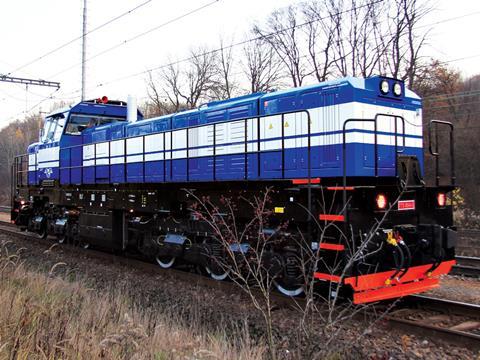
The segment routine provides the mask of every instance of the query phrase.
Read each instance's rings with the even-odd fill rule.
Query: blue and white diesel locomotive
[[[258,93],[222,101],[214,101],[193,110],[147,119],[134,107],[104,98],[80,103],[47,116],[38,142],[29,146],[27,154],[16,158],[14,167],[15,193],[12,219],[20,226],[43,236],[56,235],[59,240],[125,250],[132,247],[158,262],[163,267],[169,267],[181,259],[206,267],[212,278],[221,279],[228,277],[224,269],[216,269],[204,254],[222,256],[215,248],[215,236],[193,215],[192,201],[185,189],[213,199],[247,193],[253,196],[267,187],[274,187],[271,229],[283,240],[271,252],[278,260],[276,285],[284,294],[295,295],[302,291],[291,258],[296,256],[294,247],[287,237],[292,231],[278,230],[281,223],[306,232],[308,241],[318,247],[325,259],[342,257],[352,245],[342,237],[329,233],[328,242],[319,242],[320,232],[304,209],[316,217],[315,222],[337,222],[351,233],[351,243],[363,241],[355,234],[365,233],[388,212],[378,238],[368,245],[371,258],[362,258],[346,271],[346,277],[328,271],[329,267],[315,269],[315,277],[320,283],[341,282],[352,291],[354,303],[379,300],[425,290],[438,285],[438,275],[447,273],[453,264],[455,235],[451,208],[446,202],[446,196],[453,188],[453,184],[429,187],[423,179],[424,170],[422,108],[421,99],[397,80],[383,77],[365,78],[348,78],[271,93]],[[330,214],[317,204],[321,200],[332,204]]]

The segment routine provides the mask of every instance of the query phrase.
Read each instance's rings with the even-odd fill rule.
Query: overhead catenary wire
[[[460,98],[480,95],[480,89],[478,90],[471,90],[455,92],[436,95],[428,96],[429,97],[424,97],[423,100],[427,100],[430,102],[442,101],[450,99]]]
[[[82,39],[84,36],[83,34],[55,48],[32,60],[16,68],[8,73],[7,75],[10,75],[31,65],[51,55],[64,48],[77,41]],[[125,12],[90,30],[85,33],[85,36],[90,34],[101,29],[110,24],[132,13],[148,4],[154,0],[148,0],[143,2],[131,9]]]
[[[455,21],[468,17],[480,14],[480,11],[475,11],[477,12],[472,12],[457,16],[445,19],[440,20],[432,23],[421,25],[418,26],[417,29],[422,28],[428,27],[441,24],[448,22]]]
[[[146,74],[150,72],[189,61],[197,57],[209,55],[225,50],[226,50],[252,42],[260,40],[264,38],[309,25],[313,23],[347,13],[358,10],[362,8],[371,6],[382,2],[385,0],[376,0],[369,3],[343,10],[333,14],[311,20],[289,27],[284,28],[270,33],[243,40],[232,44],[203,52],[194,56],[187,57],[176,61],[156,66],[152,68],[118,78],[98,84],[90,89],[90,90],[116,82]],[[77,93],[80,90],[76,90],[66,94],[68,95]],[[50,77],[58,75],[56,74]]]
[[[210,2],[181,15],[177,17],[159,25],[155,27],[137,35],[123,42],[100,53],[95,55],[92,57],[85,60],[85,63],[95,57],[99,56],[102,54],[112,50],[116,47],[126,44],[128,42],[138,39],[138,38],[161,28],[172,23],[180,20],[186,17],[202,10],[220,1],[221,0],[215,0]],[[51,94],[45,97],[30,109],[13,116],[9,119],[18,116],[23,113],[27,113],[31,111],[38,106],[47,100],[52,98]],[[83,35],[79,37],[83,39]],[[60,73],[56,73],[58,74],[52,76],[52,77],[57,75]],[[93,32],[91,31],[86,34]],[[77,66],[78,64],[73,65]]]
[[[156,70],[187,61],[192,59],[192,57],[189,57],[173,62],[161,65],[139,72],[124,76],[104,82],[98,84],[90,89],[93,89],[130,78],[146,74],[152,71]],[[208,51],[202,54],[197,54],[197,56],[205,55],[238,46],[261,39],[264,36],[259,36],[235,43],[228,46],[221,47],[221,48]],[[371,5],[382,2],[383,0],[375,1],[368,4],[344,10],[326,17],[316,19],[315,21],[319,21],[326,18],[353,11],[362,7]],[[436,25],[442,23],[461,19],[462,18],[480,13],[480,12],[472,13],[446,19],[421,26],[422,27]],[[460,58],[444,61],[441,63],[447,63],[476,57],[480,56],[480,54],[477,54]],[[268,36],[289,30],[295,27],[293,27],[282,29],[276,32],[265,35]],[[314,21],[309,21],[295,26],[298,27],[308,25]],[[77,93],[81,90],[76,90],[65,94],[66,96]],[[74,96],[72,97],[66,97],[62,99],[75,99],[79,96]],[[94,56],[99,56],[105,52],[110,51],[110,48]]]
[[[378,0],[365,4],[322,17],[299,24],[291,27],[289,27],[264,35],[247,39],[242,41],[198,54],[195,56],[203,56],[208,55],[239,46],[255,41],[261,40],[263,38],[278,34],[284,32],[311,24],[315,22],[354,11],[358,10],[364,7],[368,7],[384,1],[382,0]],[[138,72],[127,75],[100,83],[90,88],[91,90],[131,78],[147,74],[147,73],[192,60],[195,57],[191,56],[172,62],[160,65]],[[436,25],[447,22],[458,20],[468,16],[480,14],[480,10],[479,12],[465,14],[460,16],[444,19],[436,22],[423,25],[420,27],[427,27]],[[441,63],[446,63],[458,61],[479,56],[480,54],[476,55],[460,58],[445,61]],[[76,90],[67,94],[69,95],[78,93],[81,90]]]
[[[84,63],[88,62],[117,48],[155,31],[182,19],[188,16],[196,13],[200,11],[213,5],[222,0],[214,0],[190,11],[165,22],[150,29],[136,35],[102,51],[86,59],[85,59]],[[48,77],[53,78],[75,68],[83,62],[79,62],[72,65]]]
[[[42,99],[34,105],[27,109],[14,115],[9,117],[8,119],[11,120],[23,114],[23,115],[27,116],[28,114],[29,113],[36,108],[46,101],[50,99],[55,99],[54,94],[60,90],[60,88],[57,88],[47,96]]]

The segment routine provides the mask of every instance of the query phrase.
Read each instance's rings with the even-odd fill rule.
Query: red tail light
[[[386,208],[387,204],[387,197],[383,194],[378,194],[376,197],[376,202],[377,208],[382,210]]]
[[[444,207],[446,204],[446,194],[444,193],[438,193],[437,196],[437,202],[439,207]]]

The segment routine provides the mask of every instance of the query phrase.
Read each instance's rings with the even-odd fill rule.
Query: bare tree
[[[40,114],[33,114],[35,115],[28,116],[22,121],[18,120],[11,123],[0,131],[0,190],[0,202],[4,203],[8,203],[10,199],[10,191],[11,167],[15,156],[27,153],[27,146],[37,141],[38,141],[39,130],[43,123],[42,118]],[[26,166],[23,170],[29,169]]]
[[[269,92],[281,86],[282,74],[281,67],[281,63],[272,47],[261,40],[257,40],[246,44],[243,50],[244,60],[244,74],[245,74],[249,84],[249,90],[251,93],[264,92]]]
[[[215,84],[216,68],[216,53],[208,50],[206,47],[200,47],[196,49],[192,49],[190,53],[191,57],[184,72],[185,82],[185,90],[179,93],[180,97],[183,98],[186,103],[188,108],[192,109],[198,106],[200,101],[209,99],[211,96],[211,90]]]
[[[271,290],[275,278],[270,265],[265,260],[274,245],[275,237],[266,227],[268,218],[271,213],[270,207],[270,196],[272,189],[269,188],[250,199],[241,196],[241,200],[247,204],[247,208],[251,211],[252,216],[246,224],[239,226],[236,214],[238,205],[234,199],[222,198],[222,209],[207,198],[201,198],[190,191],[186,190],[197,202],[194,207],[198,218],[206,223],[212,232],[210,241],[213,246],[221,246],[223,256],[210,256],[207,260],[209,271],[215,272],[228,273],[230,277],[250,299],[255,308],[262,314],[266,326],[267,340],[271,360],[277,358],[273,330],[273,320],[272,313],[274,304],[271,298]]]
[[[305,32],[308,38],[308,53],[310,66],[315,77],[319,82],[325,81],[331,72],[331,66],[334,61],[334,55],[332,51],[332,47],[334,43],[335,28],[333,25],[332,17],[328,16],[324,16],[324,11],[329,0],[323,0],[307,3],[303,3],[300,5],[306,24]]]
[[[148,93],[150,100],[157,109],[159,113],[167,113],[176,112],[185,108],[192,109],[198,106],[201,101],[206,101],[212,98],[213,92],[217,84],[216,79],[217,74],[216,67],[216,56],[215,52],[203,47],[190,50],[190,56],[188,61],[181,61],[171,60],[169,65],[163,68],[159,77],[158,85],[151,74],[149,75],[148,86]],[[185,62],[185,66],[179,66]]]
[[[253,28],[253,32],[270,45],[277,54],[289,73],[293,86],[297,87],[302,85],[303,81],[307,74],[304,63],[303,57],[301,54],[301,32],[297,31],[298,23],[297,9],[293,6],[290,6],[285,9],[277,10],[270,15],[264,28],[256,24]]]
[[[182,81],[179,66],[175,61],[171,61],[169,65],[162,69],[157,81],[155,80],[153,75],[150,71],[147,82],[147,91],[150,102],[150,106],[154,115],[162,115],[177,112],[187,106],[182,102],[181,91]]]
[[[342,76],[360,76],[367,77],[378,71],[379,65],[386,53],[386,46],[381,27],[382,17],[388,9],[383,3],[360,0],[349,0],[348,5],[344,2],[338,2],[330,0],[323,0],[320,6],[311,10],[314,15],[322,19],[328,19],[328,25],[330,29],[334,29],[332,44],[333,63],[337,73]],[[318,9],[324,13],[318,12]]]
[[[212,87],[213,96],[217,99],[228,99],[234,97],[239,86],[235,80],[233,71],[235,64],[232,44],[225,44],[225,40],[221,37],[220,42],[220,50],[218,51],[216,68],[217,75],[215,83]]]
[[[429,32],[428,30],[423,32],[419,30],[419,22],[433,10],[428,2],[421,3],[417,0],[394,0],[395,5],[393,13],[389,16],[388,23],[388,32],[383,45],[388,49],[388,56],[385,60],[388,65],[390,74],[394,77],[406,80],[410,87],[413,87],[416,76],[419,70],[419,64],[421,57],[421,52],[427,39]]]
[[[290,279],[288,283],[303,290],[305,296],[300,300],[292,299],[292,304],[298,311],[297,336],[305,346],[295,351],[298,358],[320,358],[328,354],[336,340],[340,331],[353,322],[357,314],[371,308],[371,304],[355,305],[350,301],[339,301],[339,295],[351,270],[359,264],[368,264],[372,256],[382,255],[381,250],[396,251],[396,246],[405,247],[401,239],[385,238],[380,240],[378,235],[388,215],[396,206],[404,191],[390,205],[389,209],[367,229],[363,229],[356,235],[351,229],[342,227],[331,221],[319,221],[310,213],[316,232],[298,228],[286,221],[272,226],[270,220],[273,214],[272,197],[275,192],[274,188],[267,188],[262,192],[248,195],[244,192],[230,198],[222,197],[218,203],[191,190],[186,190],[195,202],[192,206],[194,217],[205,223],[210,231],[204,252],[207,257],[207,268],[218,278],[225,279],[228,275],[250,299],[263,318],[266,330],[267,341],[271,358],[276,359],[278,340],[274,335],[273,310],[276,302],[271,292],[272,288],[287,284],[285,276]],[[343,207],[334,199],[341,194],[334,194],[328,201],[324,198],[319,200],[316,211],[327,213],[337,211],[341,214],[345,214],[349,201]],[[344,257],[326,257],[321,245],[332,241],[332,233],[335,239],[345,245]],[[336,279],[325,283],[315,278],[315,272],[331,274]],[[382,311],[373,321],[386,314]],[[248,209],[251,217],[245,216]],[[218,250],[209,251],[210,247]],[[296,290],[291,295],[299,294]],[[309,210],[303,207],[308,215]],[[323,291],[318,292],[320,286]],[[285,269],[287,262],[289,267]]]

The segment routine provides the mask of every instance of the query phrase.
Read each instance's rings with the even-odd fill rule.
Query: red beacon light
[[[107,96],[102,96],[104,97],[98,98],[94,101],[99,104],[107,104],[109,100]]]
[[[376,202],[377,208],[383,210],[386,208],[387,204],[387,197],[383,194],[378,194],[376,197]]]
[[[437,202],[439,207],[444,207],[446,204],[446,194],[441,192],[437,194]]]

